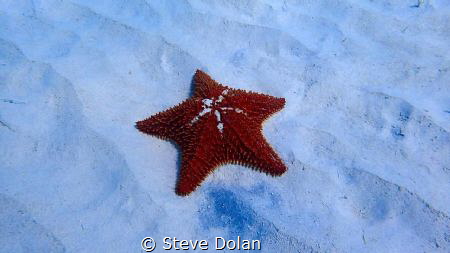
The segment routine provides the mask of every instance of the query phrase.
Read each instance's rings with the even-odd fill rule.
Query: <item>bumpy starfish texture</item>
[[[171,140],[178,144],[182,153],[182,162],[176,189],[178,195],[187,195],[194,191],[200,184],[213,170],[221,165],[229,163],[244,165],[273,176],[279,176],[288,169],[262,135],[262,124],[269,116],[283,108],[285,104],[285,99],[231,88],[221,85],[201,70],[197,70],[193,79],[195,89],[192,97],[176,106],[136,123],[136,127],[144,133]]]

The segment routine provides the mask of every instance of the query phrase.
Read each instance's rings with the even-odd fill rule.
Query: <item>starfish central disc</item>
[[[177,195],[188,195],[197,188],[200,184],[214,169],[223,164],[229,163],[242,164],[273,176],[282,175],[287,169],[283,162],[262,135],[262,124],[269,116],[283,108],[285,104],[284,98],[278,98],[267,95],[230,88],[219,84],[204,72],[197,70],[193,79],[195,87],[194,96],[174,107],[136,123],[136,127],[144,133],[171,140],[179,145],[182,155],[182,161],[176,191]]]
[[[227,110],[228,111],[234,111],[238,113],[242,113],[246,114],[243,110],[239,108],[227,107],[221,107],[220,105],[223,101],[228,93],[229,89],[226,89],[222,91],[221,95],[218,96],[218,98],[213,98],[215,97],[203,99],[202,100],[203,105],[202,106],[203,110],[198,113],[192,120],[191,122],[192,124],[197,122],[202,116],[212,113],[214,113],[215,116],[217,121],[217,128],[220,133],[223,133],[224,123],[223,125],[222,118],[222,114],[225,114]]]

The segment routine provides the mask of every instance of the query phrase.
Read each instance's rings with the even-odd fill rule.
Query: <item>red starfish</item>
[[[197,70],[193,79],[195,86],[194,95],[189,99],[174,107],[136,123],[136,127],[142,132],[171,140],[178,144],[182,152],[182,162],[176,189],[177,195],[187,195],[196,189],[199,185],[214,169],[223,164],[230,163],[245,165],[274,176],[282,175],[287,169],[280,158],[266,141],[262,134],[262,124],[269,116],[283,108],[285,104],[285,99],[231,88],[219,84],[204,72]]]

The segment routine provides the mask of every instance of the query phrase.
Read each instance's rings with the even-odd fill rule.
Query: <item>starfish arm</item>
[[[207,98],[217,96],[224,90],[228,87],[220,85],[207,74],[201,70],[197,70],[193,78],[193,82],[195,86],[194,89],[194,96],[192,97]]]
[[[242,160],[241,163],[250,167],[256,170],[263,172],[272,176],[279,176],[286,172],[287,168],[280,158],[268,143],[264,141],[256,141],[258,148],[248,147],[242,151],[241,156],[246,157],[246,159]]]
[[[252,161],[252,159],[248,162],[249,166],[255,168],[255,169],[270,175],[273,176],[279,176],[283,174],[288,170],[286,166],[281,159],[269,144],[264,140],[260,140],[262,141],[256,142],[259,144],[257,150],[253,149],[251,153],[255,155],[255,157]]]
[[[188,163],[186,163],[181,167],[176,187],[176,193],[181,196],[188,195],[196,189],[204,180],[204,179],[217,167],[207,162],[204,158],[197,157]]]
[[[193,118],[199,105],[198,101],[192,100],[187,100],[176,106],[170,109],[156,114],[144,120],[136,122],[136,128],[142,132],[147,134],[156,136],[165,139],[171,139],[175,141],[178,141],[184,138],[182,135],[183,131],[179,131],[186,127],[191,118]]]
[[[273,114],[280,110],[284,107],[286,102],[284,98],[279,98],[267,95],[251,92],[247,92],[243,91],[238,95],[231,97],[231,106],[235,108],[239,108],[246,112],[248,116],[259,120],[259,124],[265,120]]]
[[[190,134],[191,139],[190,144],[184,144],[181,146],[182,154],[182,164],[179,175],[176,191],[178,195],[186,195],[195,190],[208,175],[225,160],[221,138],[216,127],[216,122],[214,117],[210,117],[200,122],[195,131]]]
[[[236,163],[246,165],[260,171],[273,176],[277,176],[281,175],[288,169],[281,159],[273,149],[267,142],[263,136],[260,127],[251,122],[247,122],[245,127],[239,127],[231,126],[231,131],[228,136],[230,147],[229,149],[234,151],[230,152],[231,160]]]

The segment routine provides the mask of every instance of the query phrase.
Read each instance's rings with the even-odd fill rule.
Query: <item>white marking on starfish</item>
[[[197,122],[200,118],[206,114],[211,112],[213,109],[212,110],[212,105],[216,105],[220,104],[228,93],[230,89],[226,89],[222,91],[221,96],[220,94],[216,100],[213,96],[211,99],[202,99],[202,106],[203,110],[199,112],[200,113],[191,120],[191,124],[193,124]],[[243,111],[243,110],[239,108],[227,107],[219,107],[218,109],[214,110],[214,113],[216,117],[217,123],[218,121],[217,127],[220,133],[223,133],[224,125],[222,121],[220,120],[222,119],[221,110],[224,113],[229,110],[234,111],[237,113],[242,113],[246,115],[248,114]]]
[[[191,123],[194,123],[199,120],[199,118],[210,112],[211,112],[212,109],[210,108],[204,108],[200,113],[191,120]]]
[[[215,103],[218,104],[222,102],[224,98],[225,95],[227,95],[229,90],[227,89],[226,89],[222,91],[221,95],[220,95]]]
[[[224,127],[223,123],[218,123],[217,127],[220,132],[223,133],[223,129]]]
[[[217,127],[220,132],[223,133],[223,124],[221,120],[221,112],[220,114],[219,110],[215,110],[214,113],[216,117],[218,123]]]
[[[213,105],[214,99],[203,99],[202,101],[203,105],[202,106],[203,108],[210,107],[211,107],[212,103]]]
[[[246,115],[248,114],[246,113],[241,109],[239,108],[235,108],[235,111],[238,113],[243,113]]]
[[[219,111],[217,110],[214,111],[214,112],[216,116],[217,121],[220,122],[221,122],[221,115]]]

